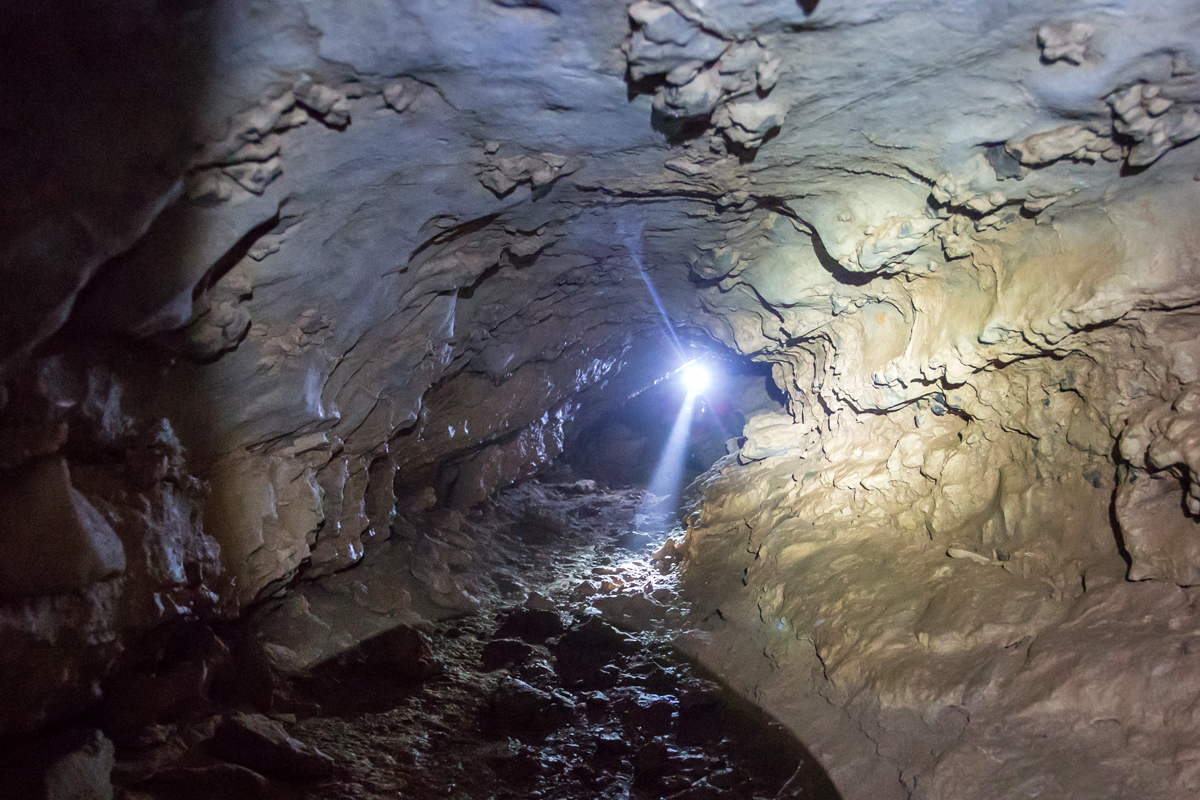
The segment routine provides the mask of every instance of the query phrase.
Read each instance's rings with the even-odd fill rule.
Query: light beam
[[[647,489],[646,495],[635,517],[645,521],[652,515],[661,514],[664,510],[668,517],[667,527],[671,526],[678,499],[698,393],[689,391],[681,407]]]

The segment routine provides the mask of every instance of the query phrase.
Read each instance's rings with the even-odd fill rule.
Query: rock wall
[[[251,7],[214,2],[181,9],[129,4],[42,4],[5,12],[5,103],[22,127],[5,129],[0,270],[6,322],[0,357],[6,524],[3,586],[7,672],[42,652],[38,686],[15,685],[0,731],[26,726],[88,704],[121,652],[172,615],[227,614],[296,580],[346,569],[391,532],[397,488],[465,508],[554,458],[580,402],[597,393],[664,332],[638,268],[652,272],[662,298],[690,305],[687,276],[643,261],[643,237],[680,230],[700,203],[683,194],[645,221],[632,200],[615,200],[595,185],[564,184],[586,165],[656,137],[627,99],[619,45],[629,26],[619,9],[584,51],[572,50],[544,11],[487,5],[447,25],[440,7],[382,4],[357,16],[331,4],[278,2]],[[428,39],[402,48],[385,30],[407,29],[413,13],[427,21]],[[538,59],[513,58],[508,41],[533,34],[549,46]],[[546,91],[557,82],[587,103],[567,119]],[[64,548],[74,554],[61,566],[45,557]],[[141,552],[154,563],[131,580]],[[578,32],[592,25],[582,13],[570,21]],[[554,122],[531,134],[530,118]]]
[[[1105,14],[1056,21],[1042,8],[1018,25],[1009,18],[974,43],[1013,39],[1004,56],[1020,73],[1025,97],[1002,97],[996,79],[974,72],[980,51],[963,51],[953,114],[928,117],[942,73],[908,72],[879,103],[896,110],[887,124],[863,124],[865,99],[858,99],[856,126],[874,149],[884,137],[895,154],[852,161],[853,143],[825,168],[837,176],[761,216],[766,236],[730,236],[725,250],[692,266],[718,286],[703,302],[716,318],[709,329],[735,349],[769,363],[792,401],[789,412],[751,418],[741,454],[699,486],[684,572],[698,607],[682,644],[798,730],[848,797],[1065,796],[1182,796],[1196,790],[1193,662],[1195,501],[1189,451],[1194,423],[1197,243],[1191,222],[1199,203],[1190,106],[1195,75],[1188,46],[1149,34],[1150,16],[1132,33]],[[944,19],[939,59],[954,51],[953,24]],[[906,101],[931,128],[904,130]],[[849,44],[855,34],[826,31],[812,35]],[[755,185],[782,187],[765,167]],[[787,127],[761,153],[789,144]],[[863,29],[885,37],[877,19]]]

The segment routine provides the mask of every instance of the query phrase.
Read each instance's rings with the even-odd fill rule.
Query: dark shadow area
[[[985,144],[985,157],[999,180],[1013,179],[1020,180],[1023,176],[1023,168],[1020,162],[1007,148],[1004,142]]]
[[[0,381],[1,488],[49,463],[59,465],[56,498],[43,491],[10,530],[41,525],[64,531],[83,522],[122,550],[120,587],[85,574],[68,593],[53,585],[62,553],[33,553],[38,566],[28,574],[29,591],[14,593],[1,586],[4,623],[0,631],[0,733],[68,727],[81,713],[98,714],[110,676],[134,663],[150,631],[178,616],[214,614],[228,585],[217,573],[216,555],[189,549],[198,539],[198,486],[143,469],[145,457],[181,460],[179,445],[153,404],[170,362],[148,348],[130,349],[121,329],[85,329],[72,323],[82,295],[96,291],[167,209],[181,207],[182,179],[196,146],[199,99],[208,96],[213,10],[210,3],[60,2],[8,3],[0,15],[0,102],[5,110],[0,128]],[[189,232],[184,224],[132,287],[143,298],[160,286],[180,283],[186,299],[201,290],[204,274],[184,280],[181,252]],[[167,507],[180,512],[178,539],[163,547],[146,532]],[[84,510],[47,518],[48,510],[64,496]],[[10,446],[14,432],[28,437],[28,445]],[[214,257],[217,271],[231,263]],[[158,571],[170,557],[178,563]]]
[[[737,157],[740,165],[746,165],[754,162],[761,148],[779,135],[781,128],[777,126],[772,128],[764,135],[760,144],[754,147],[747,147],[725,136],[724,138],[726,150],[731,154]]]
[[[828,253],[819,235],[814,231],[811,237],[813,248],[819,262],[838,282],[852,286],[863,286],[878,277],[887,278],[891,276],[882,276],[875,272],[861,273],[849,271]]]
[[[1140,174],[1149,168],[1152,164],[1138,165],[1130,165],[1127,160],[1121,163],[1120,169],[1119,173],[1121,177],[1128,177]]]
[[[666,74],[649,75],[640,80],[634,80],[631,71],[627,66],[624,77],[627,88],[627,100],[631,101],[642,94],[653,95],[661,87],[666,85]]]
[[[307,674],[295,678],[293,682],[300,705],[308,704],[323,715],[347,718],[389,711],[422,691],[422,682],[437,675],[441,670],[434,658],[427,636],[407,626],[400,625],[363,642],[357,646],[320,665]]]
[[[164,8],[131,3],[81,2],[8,3],[0,16],[0,69],[6,77],[0,86],[0,102],[6,110],[0,125],[0,301],[5,313],[0,328],[0,366],[15,353],[46,338],[67,318],[74,293],[88,282],[101,264],[135,243],[161,208],[170,201],[191,150],[196,98],[204,95],[209,43],[207,20],[177,3]]]
[[[1126,564],[1128,575],[1128,568],[1132,566],[1132,558],[1126,546],[1117,511],[1117,497],[1122,484],[1135,482],[1137,478],[1134,468],[1124,460],[1120,453],[1119,445],[1115,442],[1109,457],[1116,466],[1113,491],[1111,496],[1108,510],[1111,529],[1118,552]]]
[[[487,280],[497,274],[501,269],[503,265],[500,263],[496,263],[485,269],[471,285],[462,287],[458,289],[458,297],[464,299],[471,299],[480,286]]]
[[[704,135],[708,129],[711,115],[707,115],[692,117],[681,117],[661,112],[656,109],[652,111],[651,123],[654,130],[664,135],[669,145],[680,145]]]
[[[1132,559],[1126,547],[1117,512],[1117,494],[1118,488],[1115,487],[1111,496],[1108,510],[1111,529],[1116,545],[1119,554],[1126,564],[1126,571],[1128,575],[1128,568],[1132,566]],[[1119,487],[1121,479],[1118,475],[1117,487]]]
[[[434,246],[442,246],[463,237],[484,229],[497,219],[501,214],[493,213],[452,226],[428,238],[415,248],[406,260],[406,264],[411,264],[415,258],[427,249]]]

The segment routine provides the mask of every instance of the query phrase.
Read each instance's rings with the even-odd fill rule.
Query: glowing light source
[[[708,387],[710,380],[709,371],[699,364],[692,363],[683,370],[683,380],[689,394],[696,394],[702,392]]]

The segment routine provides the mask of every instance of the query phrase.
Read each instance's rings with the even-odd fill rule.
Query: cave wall
[[[629,26],[620,8],[599,28],[582,12],[568,20],[574,38],[546,11],[481,4],[448,23],[439,7],[385,4],[348,15],[336,4],[198,3],[185,7],[40,4],[6,12],[6,72],[5,101],[19,124],[5,127],[2,281],[6,320],[2,354],[6,541],[3,672],[27,676],[6,686],[5,731],[87,706],[98,692],[97,678],[137,655],[136,642],[177,615],[230,614],[291,582],[346,569],[391,532],[398,486],[413,502],[429,495],[463,510],[557,457],[575,413],[633,361],[658,356],[664,326],[637,268],[647,269],[668,305],[695,306],[685,272],[666,271],[643,251],[666,247],[706,201],[680,192],[649,221],[637,209],[643,198],[613,198],[599,182],[566,182],[591,162],[653,144],[657,135],[628,99],[619,45]],[[541,41],[538,58],[514,55],[512,41]],[[428,33],[417,45],[389,33],[415,25]],[[65,568],[51,562],[64,545],[80,551]]]
[[[1163,719],[1189,737],[1190,679],[1112,691],[1113,709],[1067,699],[1098,691],[1066,663],[1087,650],[1089,613],[1130,625],[1122,662],[1093,669],[1155,672],[1154,648],[1189,648],[1190,585],[1196,582],[1198,297],[1200,178],[1200,13],[1192,2],[634,2],[372,2],[268,1],[249,3],[31,5],[5,12],[5,123],[0,168],[0,361],[5,520],[1,615],[4,675],[35,659],[44,666],[12,689],[5,731],[83,706],[138,636],[176,615],[229,614],[292,581],[349,568],[389,533],[397,500],[468,507],[557,456],[580,409],[667,338],[647,278],[681,333],[770,366],[789,408],[749,419],[741,452],[706,481],[688,535],[698,626],[693,649],[812,740],[804,719],[904,733],[830,745],[829,761],[850,776],[867,757],[890,790],[949,797],[981,744],[958,717],[999,718],[1009,680],[1038,684],[1040,662],[1062,679],[1045,703],[1072,720],[1119,720],[1096,736],[1129,742]],[[1176,753],[1159,786],[1195,788],[1194,761]],[[733,645],[768,652],[764,667],[732,658]],[[1133,624],[1141,609],[1171,634]],[[1147,744],[1142,760],[1171,761]],[[1145,692],[1159,705],[1128,707]]]

